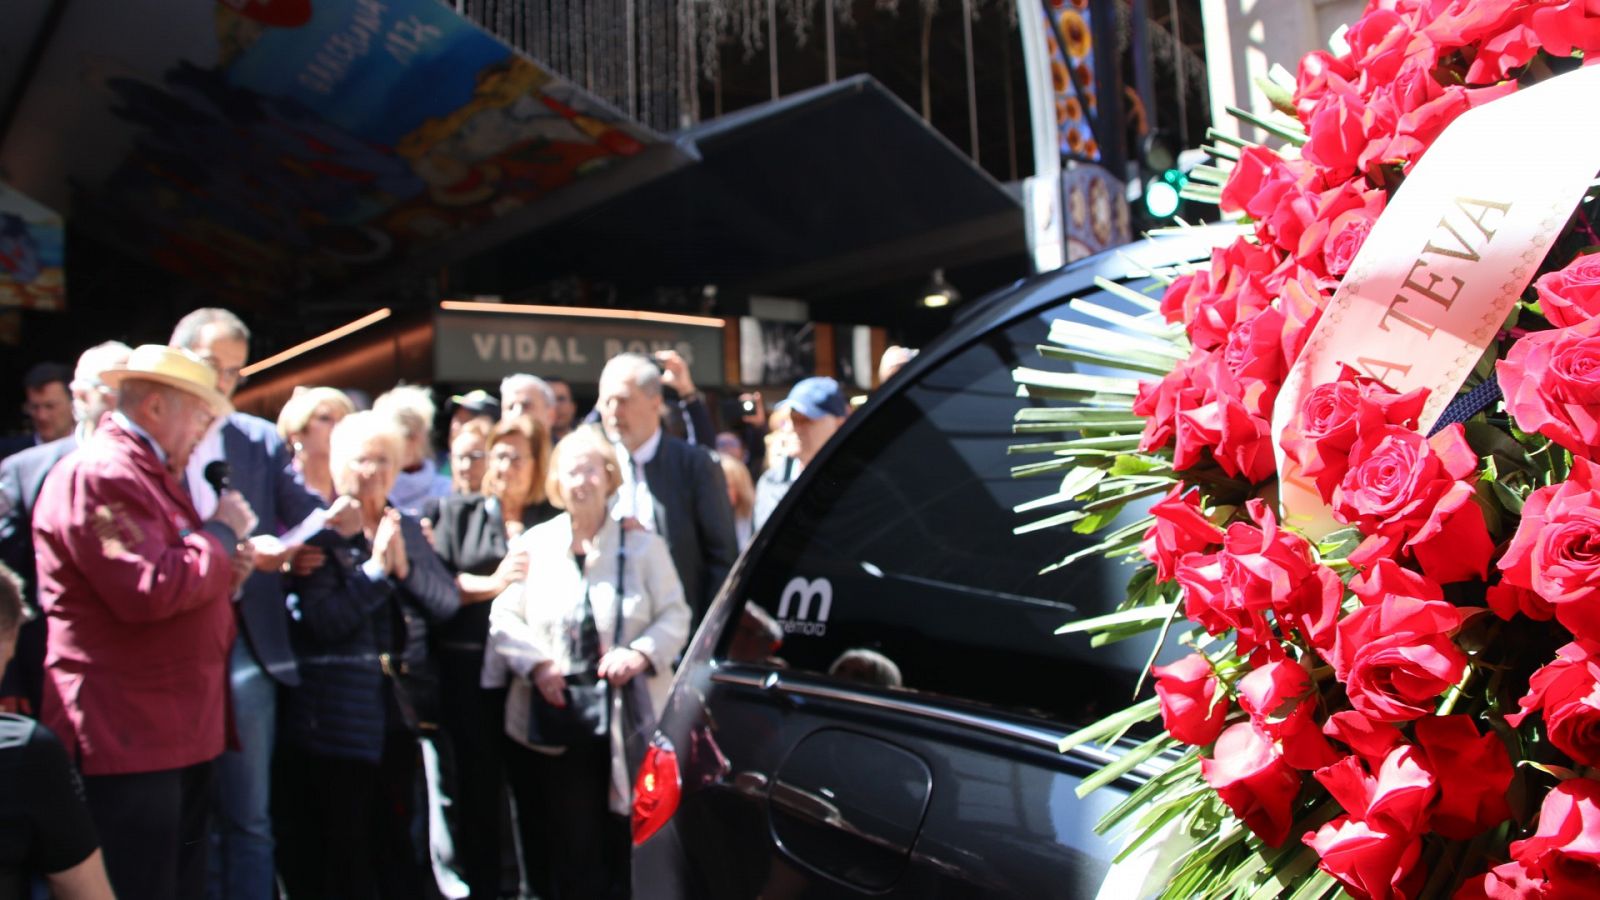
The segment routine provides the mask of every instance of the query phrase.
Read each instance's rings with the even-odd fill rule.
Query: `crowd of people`
[[[721,433],[678,354],[621,354],[605,364],[593,413],[579,420],[569,384],[524,373],[448,399],[444,453],[434,453],[435,402],[427,388],[399,385],[371,402],[326,385],[300,387],[272,423],[231,408],[249,358],[249,329],[226,309],[199,309],[176,324],[168,345],[101,344],[84,351],[74,371],[39,366],[25,385],[36,436],[0,463],[0,659],[8,661],[0,697],[15,714],[0,715],[0,765],[33,772],[36,809],[0,829],[0,896],[26,896],[26,882],[41,879],[59,897],[393,898],[478,897],[606,898],[628,896],[630,778],[670,685],[675,662],[742,549],[849,411],[841,386],[828,377],[802,380],[768,417],[759,394],[745,395],[741,419]]]

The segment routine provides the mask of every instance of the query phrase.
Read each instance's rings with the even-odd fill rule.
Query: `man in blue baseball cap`
[[[788,396],[775,407],[775,411],[787,411],[787,417],[781,427],[784,433],[779,438],[788,442],[792,456],[762,474],[757,486],[757,493],[753,516],[754,527],[758,530],[775,508],[799,474],[843,423],[848,411],[848,405],[840,385],[833,378],[818,376],[805,379],[794,385]]]

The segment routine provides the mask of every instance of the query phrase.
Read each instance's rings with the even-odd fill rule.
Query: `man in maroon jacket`
[[[210,365],[185,350],[147,344],[134,351],[126,366],[104,372],[103,381],[121,392],[120,406],[90,440],[56,466],[43,484],[34,519],[40,602],[49,622],[43,717],[77,759],[113,886],[119,898],[203,897],[213,760],[225,749],[227,660],[235,629],[230,599],[250,567],[248,544],[240,543],[253,529],[257,518],[235,491],[224,491],[212,519],[200,520],[178,475],[212,419],[230,411]]]

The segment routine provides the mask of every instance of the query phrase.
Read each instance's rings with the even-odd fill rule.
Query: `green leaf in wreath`
[[[1346,559],[1363,540],[1363,536],[1357,527],[1347,527],[1330,533],[1322,538],[1317,544],[1318,554],[1323,561]]]
[[[1166,460],[1155,457],[1131,454],[1121,454],[1116,456],[1111,468],[1111,474],[1119,476],[1127,476],[1140,475],[1170,468],[1170,463]]]

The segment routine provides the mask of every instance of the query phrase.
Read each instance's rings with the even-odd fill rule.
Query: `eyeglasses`
[[[490,455],[490,461],[497,464],[510,465],[515,465],[527,458],[523,455],[514,453],[501,453],[497,452]]]
[[[203,354],[196,354],[201,359],[214,368],[222,379],[236,382],[240,386],[247,382],[248,377],[242,374],[244,367],[231,367],[225,368],[219,365],[214,357]]]
[[[465,465],[484,460],[487,454],[481,450],[476,450],[463,453],[452,454],[452,460],[458,464]]]

